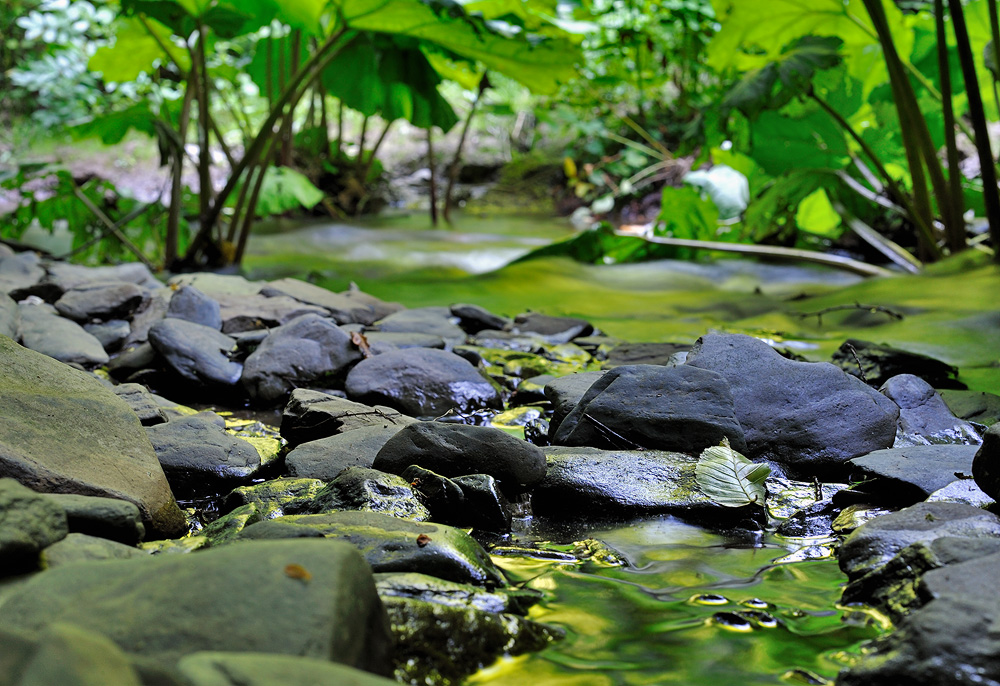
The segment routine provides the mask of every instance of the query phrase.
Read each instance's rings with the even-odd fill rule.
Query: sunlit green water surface
[[[290,231],[276,230],[253,238],[246,264],[250,278],[297,276],[338,291],[355,282],[366,292],[413,307],[471,302],[509,316],[528,310],[588,319],[609,335],[630,341],[692,342],[709,330],[749,333],[789,347],[811,360],[826,360],[847,337],[866,339],[934,356],[960,367],[961,379],[975,390],[1000,392],[1000,273],[984,256],[971,254],[931,267],[922,275],[868,280],[825,268],[730,259],[694,262],[661,261],[635,265],[586,265],[555,257],[502,266],[535,247],[572,235],[568,225],[553,220],[464,217],[454,229],[428,230],[424,216],[402,216],[365,224],[317,224]],[[531,618],[564,627],[567,637],[538,653],[505,659],[473,676],[469,683],[555,685],[824,683],[858,655],[861,645],[881,631],[869,615],[837,608],[843,577],[824,542],[783,539],[767,532],[713,532],[668,517],[616,524],[531,522],[514,537],[544,548],[569,548],[570,542],[593,537],[619,551],[630,564],[621,568],[592,561],[568,562],[530,556],[495,556],[513,582],[544,592],[544,600],[532,610]]]

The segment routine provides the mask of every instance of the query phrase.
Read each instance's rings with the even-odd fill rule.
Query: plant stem
[[[436,184],[435,162],[434,158],[433,143],[432,127],[428,127],[426,131],[427,137],[427,147],[428,165],[430,173],[429,184],[430,217],[432,226],[437,226],[438,222]]]
[[[964,217],[964,211],[956,136],[955,117],[951,94],[952,90],[948,52],[946,37],[943,0],[935,0],[934,6],[939,77],[943,95],[942,99],[949,193],[951,199],[950,208],[951,217],[945,223],[947,245],[953,254],[966,249],[966,235]],[[990,1],[991,6],[996,4]]]
[[[212,198],[212,186],[210,172],[211,158],[209,152],[209,134],[210,130],[209,111],[209,78],[207,72],[205,44],[207,37],[207,31],[204,23],[199,23],[197,30],[198,34],[191,73],[196,90],[196,97],[198,101],[198,126],[199,148],[198,162],[199,182],[199,221],[204,224],[209,214]]]
[[[451,211],[453,204],[453,193],[459,170],[463,149],[472,120],[483,93],[490,84],[485,71],[478,85],[477,91],[465,120],[452,161],[448,168],[448,180],[445,193],[443,215],[446,222],[451,224]]]
[[[152,271],[156,271],[156,266],[123,234],[115,223],[96,205],[86,196],[75,182],[72,182],[74,195],[89,209],[108,230],[113,235],[148,268]]]

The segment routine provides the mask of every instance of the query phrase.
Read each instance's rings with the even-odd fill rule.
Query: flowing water
[[[533,248],[573,234],[568,225],[551,219],[464,217],[456,229],[426,230],[426,218],[398,216],[365,224],[319,224],[265,233],[252,239],[246,264],[251,278],[298,276],[338,291],[355,282],[366,292],[413,307],[471,302],[510,316],[529,309],[553,315],[586,317],[607,334],[626,340],[692,342],[711,329],[753,334],[815,360],[825,360],[848,337],[872,340],[935,356],[961,368],[961,379],[973,390],[1000,390],[1000,311],[994,297],[1000,290],[1000,272],[981,258],[965,257],[934,267],[922,276],[869,281],[828,269],[724,259],[711,262],[662,261],[635,265],[585,265],[554,257],[503,266]],[[513,540],[550,552],[494,556],[513,582],[545,593],[530,617],[565,628],[567,637],[538,653],[505,659],[473,676],[468,683],[584,686],[675,683],[689,685],[824,683],[858,655],[862,645],[882,630],[872,616],[837,606],[843,579],[826,540],[785,539],[768,532],[712,531],[668,517],[615,523],[526,521]],[[552,551],[571,551],[583,539],[595,539],[610,547],[626,565],[598,557],[580,560]]]

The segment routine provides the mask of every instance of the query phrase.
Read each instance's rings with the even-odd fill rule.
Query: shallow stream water
[[[637,265],[585,265],[554,257],[503,266],[533,248],[573,234],[568,225],[553,219],[463,217],[455,229],[426,230],[426,218],[399,216],[364,224],[315,224],[290,230],[277,227],[252,239],[246,264],[251,279],[297,276],[338,291],[355,282],[368,293],[412,307],[470,302],[509,316],[531,309],[553,315],[586,317],[607,334],[629,341],[693,342],[710,329],[753,334],[813,360],[825,360],[848,337],[861,338],[935,356],[960,368],[961,378],[972,390],[1000,391],[1000,272],[980,256],[961,257],[931,268],[922,276],[861,281],[858,277],[827,269],[726,259],[704,262],[659,261]],[[596,560],[575,561],[544,554],[495,555],[513,582],[545,593],[530,617],[565,628],[567,637],[538,653],[505,659],[473,676],[468,683],[585,686],[676,683],[688,685],[824,683],[859,654],[862,644],[882,631],[873,616],[837,606],[843,579],[826,541],[784,539],[769,532],[713,531],[666,517],[616,523],[524,521],[511,542],[551,550],[571,550],[573,541],[597,538],[627,561],[626,567]]]

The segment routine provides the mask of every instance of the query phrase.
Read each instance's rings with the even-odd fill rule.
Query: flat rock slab
[[[892,377],[901,374],[910,374],[918,376],[935,388],[964,388],[964,385],[954,380],[959,371],[954,367],[934,358],[925,355],[857,339],[848,339],[833,355],[833,362],[847,373],[859,378],[863,377],[867,383],[877,387],[882,385]]]
[[[540,482],[545,475],[546,463],[544,454],[537,446],[518,439],[498,429],[471,425],[437,422],[418,422],[405,427],[388,440],[379,452],[373,464],[374,468],[400,475],[411,465],[417,465],[446,477],[454,477],[473,474],[490,474],[515,493]]]
[[[313,478],[329,481],[349,467],[371,467],[378,453],[388,441],[402,429],[402,425],[391,425],[386,427],[378,426],[363,427],[325,438],[300,444],[286,455],[285,464],[289,475],[298,478]]]
[[[367,427],[388,429],[392,427],[400,428],[417,420],[402,414],[397,410],[383,406],[369,406],[325,393],[308,389],[294,389],[281,415],[280,434],[292,446]]]
[[[888,481],[882,485],[866,486],[866,491],[882,492],[888,501],[913,503],[924,499],[934,492],[948,485],[961,475],[971,476],[974,457],[979,447],[974,445],[918,445],[908,447],[879,450],[851,460],[852,473],[859,478],[877,477]]]
[[[990,426],[1000,421],[1000,396],[991,393],[961,390],[946,390],[939,392],[942,398],[949,408],[957,417],[986,426]]]
[[[0,475],[12,476],[36,491],[105,496],[131,502],[138,506],[147,532],[156,535],[179,535],[187,528],[145,431],[128,405],[93,377],[14,344],[10,339],[0,337],[0,404],[4,409],[4,421],[0,422]]]
[[[579,337],[590,336],[594,331],[593,326],[585,320],[575,318],[550,316],[537,313],[525,313],[517,316],[514,321],[512,331],[516,333],[540,336],[550,343],[564,343]]]
[[[927,543],[944,536],[970,538],[1000,538],[1000,517],[981,509],[958,503],[936,502],[918,504],[893,513],[876,518],[864,524],[849,535],[842,545],[838,554],[839,565],[852,581],[857,579],[888,562],[906,546],[920,542]]]
[[[733,394],[736,417],[744,430],[749,457],[769,459],[783,465],[795,476],[825,476],[840,474],[847,460],[879,449],[891,447],[894,441],[899,410],[895,403],[830,363],[799,362],[786,359],[761,340],[738,334],[710,334],[699,339],[686,359],[688,365],[719,372],[728,381]]]
[[[267,296],[287,296],[306,304],[323,308],[329,316],[339,324],[355,323],[371,324],[377,319],[375,308],[356,299],[332,292],[310,283],[295,278],[285,278],[272,281],[262,288],[261,294]]]
[[[140,557],[149,557],[148,553],[138,548],[105,538],[91,536],[79,533],[70,533],[63,539],[45,548],[41,554],[41,565],[45,570],[69,564],[106,560],[130,559]]]
[[[134,284],[148,288],[156,288],[162,285],[144,264],[136,262],[105,266],[88,266],[72,264],[67,262],[46,262],[46,268],[48,275],[48,280],[57,284],[64,291],[82,287],[94,283],[121,282]]]
[[[297,655],[330,660],[373,671],[385,671],[392,651],[392,637],[367,564],[354,547],[333,541],[296,540],[245,543],[186,555],[163,556],[58,567],[37,575],[6,596],[0,606],[0,628],[35,631],[63,621],[106,636],[126,652],[149,658],[170,667],[181,657],[202,650],[251,651]]]
[[[361,686],[398,686],[398,682],[387,678],[339,664],[313,658],[261,653],[235,652],[206,652],[193,653],[178,662],[177,669],[191,686],[288,686],[292,684],[300,685]]]
[[[452,345],[456,345],[465,341],[466,335],[465,331],[455,323],[448,307],[425,307],[401,310],[377,321],[374,325],[375,330],[387,332],[410,333],[419,333],[433,335],[441,338]]]
[[[452,581],[479,585],[502,586],[506,584],[503,575],[480,545],[462,530],[438,524],[412,522],[381,514],[345,511],[318,515],[292,515],[253,524],[242,531],[237,538],[254,540],[308,537],[323,537],[347,541],[359,549],[374,572],[418,572]]]
[[[355,366],[347,376],[345,388],[350,399],[370,405],[389,405],[408,415],[436,417],[453,410],[462,412],[485,408],[501,408],[501,398],[495,387],[471,363],[456,355],[442,350],[419,348],[409,348],[386,353],[366,359]]]
[[[110,359],[100,341],[95,337],[87,332],[77,323],[52,313],[49,306],[23,304],[19,306],[20,316],[20,335],[23,346],[68,364],[76,364],[86,367],[93,367],[107,363]]]
[[[654,365],[625,365],[611,370],[590,387],[575,407],[560,424],[552,439],[553,445],[588,446],[606,449],[650,449],[699,453],[706,448],[720,444],[725,437],[735,451],[744,452],[746,448],[743,430],[734,414],[733,397],[726,380],[718,373],[688,366],[670,368]]]
[[[594,448],[554,447],[545,448],[548,466],[545,478],[534,490],[532,496],[533,510],[539,514],[561,517],[577,517],[583,515],[609,515],[667,513],[698,519],[736,521],[760,512],[760,507],[728,508],[717,504],[701,491],[695,476],[696,458],[680,453],[661,451],[606,451]]]
[[[222,320],[222,332],[231,334],[280,326],[304,314],[313,314],[324,316],[328,313],[325,308],[307,304],[287,296],[268,297],[260,294],[247,295],[213,294],[220,305],[220,312]]]
[[[127,319],[150,298],[147,290],[133,283],[115,282],[97,282],[76,287],[65,292],[54,305],[60,315],[79,322],[86,322],[95,319],[103,321],[111,319]]]

